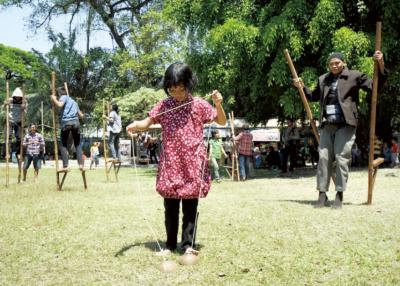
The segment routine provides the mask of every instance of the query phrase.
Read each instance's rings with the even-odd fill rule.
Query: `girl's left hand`
[[[213,101],[216,106],[221,104],[223,100],[223,98],[221,94],[218,90],[213,90],[212,94],[211,95]]]

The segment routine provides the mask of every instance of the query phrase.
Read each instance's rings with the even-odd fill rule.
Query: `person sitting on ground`
[[[280,165],[280,157],[278,152],[276,151],[275,150],[273,146],[269,146],[268,149],[269,150],[267,156],[266,160],[267,162],[267,168],[270,169],[278,169]]]
[[[83,170],[84,163],[82,153],[82,148],[80,144],[80,124],[79,119],[83,119],[83,114],[80,110],[78,105],[76,101],[71,98],[67,93],[64,87],[58,87],[57,92],[59,99],[54,95],[51,96],[51,99],[54,105],[60,109],[60,113],[59,113],[61,124],[61,153],[63,164],[63,171],[68,169],[69,156],[68,147],[68,139],[71,133],[73,140],[73,145],[75,146],[76,154],[77,159],[80,170]]]
[[[23,168],[23,181],[27,181],[26,180],[27,171],[32,161],[33,161],[35,180],[38,176],[39,170],[41,167],[41,156],[43,156],[44,147],[45,145],[44,140],[41,134],[37,133],[37,127],[35,123],[31,123],[29,127],[29,133],[25,135],[22,145],[26,148],[25,155],[25,160]]]

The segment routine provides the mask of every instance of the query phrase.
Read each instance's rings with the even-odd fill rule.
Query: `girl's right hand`
[[[138,131],[137,126],[137,124],[135,120],[134,122],[133,122],[126,127],[126,129],[127,133],[131,135],[137,131]]]

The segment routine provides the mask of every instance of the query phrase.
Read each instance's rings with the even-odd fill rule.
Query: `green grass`
[[[4,168],[0,168],[0,285],[400,285],[400,169],[378,171],[372,207],[364,205],[367,195],[367,174],[365,170],[354,171],[350,175],[348,190],[344,195],[345,204],[342,210],[314,209],[312,204],[316,198],[314,170],[300,171],[297,177],[281,178],[264,170],[258,171],[259,178],[242,183],[226,181],[220,184],[214,184],[208,197],[200,201],[198,234],[197,239],[201,254],[199,263],[194,266],[179,266],[175,273],[161,273],[157,268],[161,261],[155,254],[156,242],[149,229],[149,225],[154,229],[157,239],[163,242],[165,238],[162,198],[155,192],[155,173],[153,169],[138,170],[142,191],[136,188],[134,170],[130,168],[121,169],[119,183],[106,183],[103,169],[87,172],[89,190],[84,193],[79,171],[74,170],[68,175],[63,192],[56,191],[54,170],[42,169],[38,183],[31,182],[20,185],[16,184],[17,169],[12,169],[10,188],[6,190],[4,186]],[[171,258],[176,261],[180,257],[177,252]],[[334,192],[327,194],[332,200]],[[142,209],[148,218],[147,224]]]

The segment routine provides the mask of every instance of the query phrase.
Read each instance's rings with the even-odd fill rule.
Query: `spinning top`
[[[159,266],[159,270],[162,272],[166,272],[166,273],[170,272],[174,272],[176,270],[177,266],[178,265],[174,262],[169,260],[164,260]]]
[[[183,256],[180,257],[179,262],[182,265],[193,265],[197,263],[199,259],[199,252],[191,248],[188,248]]]

